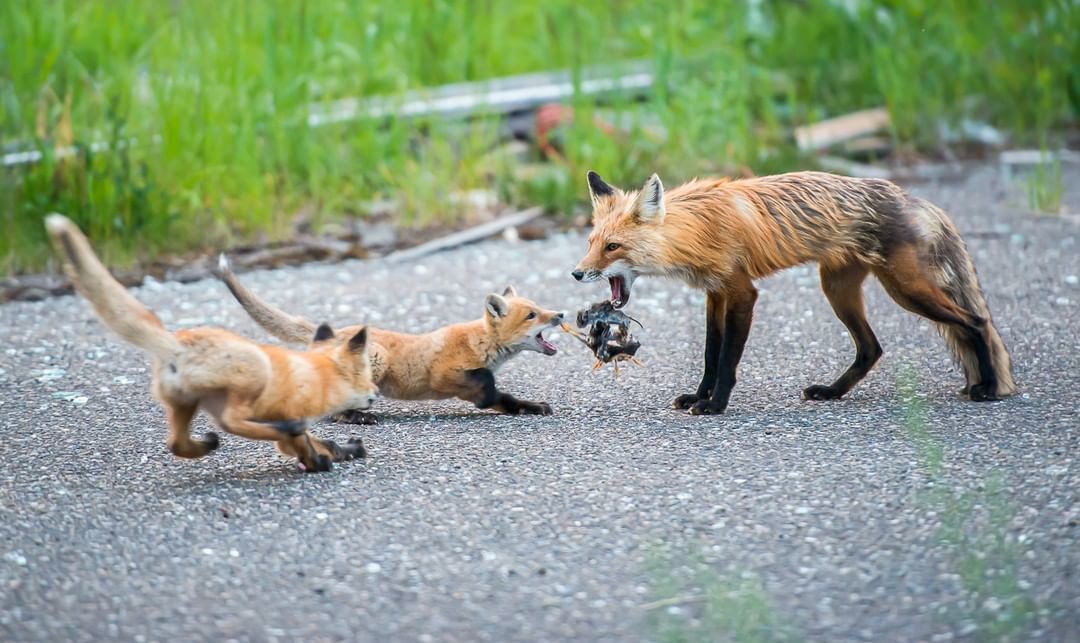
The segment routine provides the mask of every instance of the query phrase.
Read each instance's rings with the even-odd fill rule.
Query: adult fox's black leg
[[[724,335],[724,321],[726,310],[726,300],[722,292],[708,292],[706,302],[706,339],[704,355],[704,370],[702,378],[696,393],[680,395],[673,402],[673,408],[680,409],[688,409],[700,400],[708,398],[715,386],[718,363]]]
[[[716,379],[711,397],[699,400],[691,406],[689,412],[695,415],[707,415],[723,413],[728,404],[731,392],[736,382],[736,372],[752,324],[753,310],[757,297],[757,292],[748,276],[744,275],[735,289],[728,293],[724,323],[723,339],[717,364]]]

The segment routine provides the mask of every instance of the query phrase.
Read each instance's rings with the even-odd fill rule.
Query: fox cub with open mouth
[[[365,456],[361,441],[355,439],[344,445],[316,438],[307,431],[308,420],[348,409],[369,409],[376,394],[368,352],[368,330],[357,326],[345,334],[336,334],[326,325],[311,329],[311,349],[302,352],[261,345],[221,329],[204,328],[168,332],[158,317],[129,294],[98,260],[80,229],[63,215],[53,214],[46,218],[46,230],[62,256],[65,270],[79,293],[91,303],[101,321],[116,334],[149,354],[152,361],[152,392],[165,408],[169,427],[168,447],[175,456],[199,459],[219,447],[218,434],[208,431],[201,439],[190,436],[190,424],[199,408],[209,413],[224,431],[250,439],[274,441],[280,453],[297,458],[301,468],[309,472],[326,471],[336,462]]]
[[[560,326],[564,320],[564,313],[543,309],[531,300],[519,296],[511,286],[500,295],[493,293],[486,296],[483,317],[477,320],[449,325],[425,334],[410,334],[369,327],[369,335],[372,375],[382,395],[393,399],[414,400],[458,398],[472,403],[481,409],[491,409],[504,414],[551,415],[550,404],[519,399],[496,388],[494,372],[506,361],[524,351],[536,351],[548,356],[554,355],[558,349],[542,335],[546,330]],[[284,341],[298,344],[309,341],[316,326],[306,319],[288,314],[260,299],[239,280],[224,255],[220,258],[217,274],[251,318],[272,335]],[[374,419],[368,414],[346,414],[342,419],[370,424]],[[356,327],[345,327],[341,333],[346,334]]]

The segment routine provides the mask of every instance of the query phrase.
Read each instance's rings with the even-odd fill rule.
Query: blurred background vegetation
[[[5,0],[0,3],[0,146],[3,152],[37,150],[41,161],[0,169],[0,274],[40,269],[47,261],[40,219],[51,210],[68,213],[93,236],[111,264],[289,234],[298,211],[320,222],[365,214],[365,204],[389,198],[400,204],[394,214],[405,226],[451,221],[462,214],[446,197],[455,190],[492,189],[511,206],[540,204],[563,215],[585,200],[584,170],[597,167],[611,181],[634,186],[654,170],[673,181],[699,174],[747,169],[761,173],[808,166],[791,141],[791,127],[858,109],[883,105],[890,110],[893,143],[913,150],[933,148],[942,124],[977,117],[1007,132],[1015,143],[1046,147],[1077,118],[1080,91],[1080,7],[1072,0],[939,1],[935,0],[610,0],[464,1],[224,0]],[[514,171],[515,160],[492,154],[501,137],[496,120],[364,119],[312,129],[307,122],[311,109],[345,97],[398,96],[408,90],[515,74],[644,60],[660,81],[645,100],[615,100],[599,107],[582,98],[572,99],[577,116],[562,137],[563,160],[536,176]],[[626,125],[628,136],[608,137],[586,116],[600,107]],[[58,159],[54,149],[74,146],[76,155]]]

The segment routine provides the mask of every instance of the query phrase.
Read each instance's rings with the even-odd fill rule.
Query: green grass
[[[577,0],[525,1],[397,0],[393,2],[177,0],[8,0],[0,3],[0,144],[5,152],[29,146],[46,154],[43,163],[0,171],[0,274],[41,268],[47,261],[40,218],[54,209],[67,213],[88,231],[112,264],[196,248],[221,246],[256,235],[282,236],[296,211],[315,212],[320,220],[364,212],[363,203],[388,197],[402,202],[401,221],[417,225],[461,216],[445,197],[452,191],[489,187],[518,205],[540,204],[563,214],[585,201],[583,171],[592,166],[617,183],[636,184],[654,170],[675,179],[747,166],[760,173],[801,165],[786,138],[788,127],[846,111],[885,103],[893,115],[892,135],[902,144],[931,145],[940,119],[976,116],[1033,141],[1076,117],[1080,78],[1069,64],[1080,58],[1078,9],[1070,0],[1002,0],[990,12],[980,3],[921,0],[867,0],[861,3],[711,0],[581,2]],[[537,179],[521,180],[511,167],[488,160],[499,131],[493,122],[361,121],[315,129],[305,125],[309,105],[354,96],[396,95],[408,89],[529,72],[642,59],[649,61],[664,84],[644,103],[617,101],[604,107],[626,116],[631,134],[615,141],[591,127],[589,103],[574,101],[582,112],[565,134],[567,163]],[[52,159],[51,149],[69,144],[81,150],[74,159]],[[648,121],[666,129],[666,140],[657,140],[638,126]],[[90,144],[110,142],[112,153],[91,153]],[[139,145],[116,148],[133,137]]]
[[[1044,153],[1042,161],[1033,168],[1025,179],[1024,184],[1028,198],[1028,203],[1033,211],[1051,214],[1060,214],[1062,207],[1063,184],[1060,158]]]
[[[793,629],[776,612],[760,578],[752,574],[730,575],[719,573],[704,562],[698,554],[689,560],[658,551],[649,560],[650,576],[654,600],[642,606],[646,614],[645,620],[654,640],[666,643],[691,643],[721,641],[744,643],[769,643],[798,640]],[[675,568],[688,572],[681,575],[674,573]]]
[[[1025,639],[1040,607],[1030,596],[1022,583],[1024,545],[1010,529],[1016,511],[1005,494],[1003,479],[996,473],[989,474],[972,489],[960,491],[946,478],[944,447],[926,430],[926,407],[914,393],[914,379],[908,372],[900,382],[901,395],[906,400],[904,414],[909,438],[916,447],[921,465],[930,484],[919,500],[925,509],[941,517],[942,524],[936,538],[945,546],[951,567],[959,577],[967,600],[940,616],[956,628],[962,623],[974,625],[974,638],[983,641],[1020,641]]]

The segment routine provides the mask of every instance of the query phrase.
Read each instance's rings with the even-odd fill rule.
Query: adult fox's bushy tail
[[[990,355],[990,361],[997,381],[996,394],[999,398],[1017,394],[1017,388],[1013,377],[1010,355],[993,322],[989,308],[979,283],[972,259],[961,237],[943,211],[928,202],[918,199],[912,199],[916,208],[922,208],[939,221],[940,229],[929,244],[928,261],[939,285],[949,298],[966,311],[985,322],[985,338]],[[954,324],[935,323],[959,366],[964,370],[967,383],[965,391],[973,385],[981,382],[978,359],[975,347],[968,334]]]
[[[91,303],[102,322],[120,337],[160,359],[166,359],[176,353],[180,347],[173,335],[166,330],[157,316],[138,301],[119,283],[112,276],[94,253],[84,235],[72,221],[59,213],[47,216],[45,223],[47,231],[53,242],[64,258],[64,268],[79,293]]]

